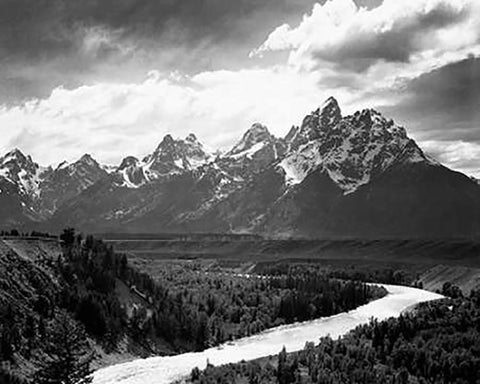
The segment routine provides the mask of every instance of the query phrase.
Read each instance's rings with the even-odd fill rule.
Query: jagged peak
[[[332,127],[338,124],[342,117],[341,110],[339,106],[338,101],[333,97],[329,97],[322,105],[318,110],[319,122],[322,128]]]
[[[38,164],[34,162],[30,155],[25,155],[19,148],[15,148],[10,151],[0,158],[0,164],[9,168],[13,167],[15,169],[23,169],[28,170],[31,172],[37,172],[40,168]]]
[[[155,152],[156,154],[161,153],[167,152],[178,151],[186,148],[190,148],[193,150],[197,150],[203,151],[203,146],[202,144],[193,133],[191,133],[184,138],[186,139],[174,139],[171,134],[165,135],[163,139],[158,146]]]
[[[166,134],[163,138],[159,145],[157,149],[163,147],[168,146],[174,144],[175,140],[173,138],[171,134]]]
[[[252,125],[244,134],[241,139],[226,155],[229,156],[237,154],[245,151],[250,149],[254,146],[262,142],[267,143],[271,143],[274,139],[273,135],[269,132],[268,128],[260,123],[257,122]]]
[[[329,108],[340,109],[339,104],[336,98],[332,96],[330,96],[324,101],[320,108],[320,110],[323,110]]]
[[[362,129],[372,130],[377,134],[388,134],[392,136],[403,140],[408,138],[405,128],[396,124],[393,119],[390,119],[383,116],[381,112],[371,108],[369,109],[365,109],[356,112],[351,116],[346,117],[346,121],[350,123],[350,127],[355,130]]]
[[[15,148],[5,154],[2,159],[3,161],[4,162],[15,159],[22,160],[30,160],[31,162],[31,156],[26,156],[19,148]]]
[[[421,149],[407,134],[405,128],[396,124],[392,119],[388,119],[375,109],[364,109],[344,118],[340,118],[336,124],[322,124],[322,116],[328,109],[327,116],[339,116],[335,99],[330,99],[325,102],[326,109],[319,109],[305,118],[301,129],[292,128],[287,136],[289,145],[289,155],[281,164],[286,173],[289,183],[302,180],[307,173],[315,169],[322,169],[327,171],[330,177],[347,193],[353,192],[361,185],[368,183],[375,175],[384,171],[393,164],[404,163],[425,163],[430,165],[439,164],[425,155]]]
[[[7,152],[5,156],[25,156],[21,150],[17,147],[14,148],[8,152]]]
[[[86,153],[76,162],[78,163],[82,163],[91,165],[95,165],[98,164],[97,162],[90,154]]]

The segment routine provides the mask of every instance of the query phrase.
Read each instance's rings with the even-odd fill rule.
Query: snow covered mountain
[[[43,168],[33,161],[30,156],[25,156],[19,149],[15,149],[0,158],[0,212],[4,225],[14,224],[16,223],[38,219],[37,205],[40,194],[40,185],[43,178],[47,177],[52,172],[51,168]]]
[[[426,156],[413,140],[408,137],[404,128],[397,125],[392,120],[388,120],[375,110],[367,109],[356,113],[343,119],[337,103],[334,99],[329,99],[323,107],[305,118],[304,122],[294,135],[287,139],[288,146],[291,150],[290,154],[283,159],[279,166],[285,173],[287,184],[292,185],[301,183],[311,172],[318,170],[324,170],[329,176],[346,194],[354,192],[359,186],[367,184],[373,178],[386,170],[401,157],[402,161],[436,163]]]
[[[341,237],[375,238],[382,237],[453,237],[476,236],[480,235],[480,187],[464,175],[446,168],[426,155],[408,135],[404,129],[374,110],[368,109],[343,117],[335,99],[330,98],[318,109],[305,118],[301,126],[290,131],[285,140],[286,154],[257,174],[247,183],[214,206],[200,218],[189,223],[189,229],[195,231],[243,231],[267,234],[272,236]]]
[[[19,149],[15,149],[0,158],[0,176],[13,184],[17,185],[19,192],[22,196],[38,197],[40,192],[40,185],[42,178],[46,177],[52,170],[47,168],[43,168],[33,161],[30,156],[25,156]]]
[[[55,169],[40,166],[32,160],[31,156],[24,155],[18,148],[0,158],[0,207],[0,211],[5,212],[2,224],[15,225],[43,220],[49,217],[65,201],[76,196],[84,190],[96,182],[107,174],[90,155],[85,155],[75,163],[71,164],[63,162]]]
[[[370,108],[344,117],[336,100],[330,97],[283,138],[275,138],[264,125],[255,123],[228,152],[213,156],[192,133],[182,140],[166,135],[153,152],[141,160],[131,156],[125,158],[117,168],[108,170],[87,155],[73,164],[62,164],[55,169],[43,169],[18,151],[13,151],[0,159],[0,212],[3,226],[18,222],[38,222],[54,231],[69,225],[88,231],[177,232],[250,232],[267,234],[271,236],[342,237],[374,238],[381,237],[453,237],[476,236],[480,234],[480,185],[466,176],[448,169],[427,156],[403,128]]]
[[[73,198],[108,174],[106,170],[95,160],[89,154],[85,154],[77,161],[71,164],[67,162],[61,163],[58,167],[43,178],[40,184],[40,194],[39,198],[40,202],[41,212],[44,217],[50,216],[66,201]]]
[[[258,123],[254,123],[245,133],[238,143],[233,146],[233,148],[224,155],[219,157],[216,162],[220,168],[227,170],[228,173],[237,178],[242,180],[247,179],[254,174],[263,170],[283,157],[286,149],[284,141],[273,136],[269,131],[267,127]]]
[[[189,134],[184,140],[180,139],[173,139],[171,135],[166,135],[153,153],[147,156],[141,161],[132,156],[125,158],[116,171],[122,175],[122,186],[129,188],[137,188],[145,184],[157,179],[180,174],[186,171],[192,171],[208,163],[214,157],[204,149],[203,145],[199,142],[194,134]]]
[[[296,126],[292,127],[285,139],[287,143],[289,152],[295,151],[302,145],[319,138],[322,132],[321,128],[329,130],[337,126],[341,119],[341,112],[337,100],[331,97],[324,102],[320,108],[305,117],[300,127]]]

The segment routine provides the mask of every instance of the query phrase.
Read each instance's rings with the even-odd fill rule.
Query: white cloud
[[[425,152],[430,154],[442,163],[447,165],[453,169],[460,171],[468,175],[480,178],[480,165],[478,161],[480,158],[480,144],[471,142],[467,142],[459,140],[449,141],[426,140],[419,143],[421,145]]]
[[[253,51],[250,55],[262,55],[271,51],[285,50],[290,51],[289,64],[295,68],[310,71],[333,71],[343,76],[347,73],[357,74],[351,80],[351,85],[356,87],[384,85],[388,87],[397,82],[399,78],[410,79],[433,69],[464,58],[469,54],[480,55],[480,3],[476,0],[384,0],[379,7],[371,9],[356,6],[354,0],[329,0],[323,5],[316,3],[310,15],[305,15],[301,23],[295,28],[285,23],[274,30],[260,47]]]
[[[396,105],[402,92],[397,92],[412,79],[433,69],[462,59],[469,54],[480,55],[480,2],[473,0],[385,0],[381,6],[370,10],[356,6],[353,0],[329,0],[323,6],[318,3],[296,28],[285,24],[273,31],[263,45],[251,54],[259,55],[278,50],[290,51],[288,62],[273,67],[203,72],[193,76],[186,76],[177,72],[167,75],[153,71],[141,82],[110,83],[104,82],[72,89],[56,88],[48,98],[12,107],[0,107],[0,150],[6,151],[16,145],[43,164],[55,164],[65,159],[72,160],[87,152],[105,163],[117,163],[126,155],[142,156],[153,150],[166,133],[181,137],[193,132],[206,144],[212,148],[231,146],[252,123],[259,121],[267,125],[274,134],[284,135],[293,124],[300,124],[303,117],[331,95],[339,99],[344,113],[367,107]],[[478,146],[473,143],[426,141],[425,145],[441,160],[456,168],[475,173],[473,162],[480,157]],[[116,46],[120,31],[108,32],[102,29],[91,29],[84,33],[83,49],[95,53],[114,48],[129,53],[129,45]]]
[[[153,150],[166,133],[181,137],[193,132],[211,148],[232,145],[256,120],[267,124],[273,133],[280,135],[285,134],[292,124],[299,124],[304,115],[317,107],[329,95],[318,88],[316,74],[300,74],[287,68],[280,67],[264,69],[205,72],[189,78],[177,73],[164,77],[153,70],[142,83],[116,84],[101,83],[69,90],[57,87],[47,99],[31,101],[23,105],[10,108],[0,107],[0,124],[4,152],[16,145],[42,163],[49,164],[60,162],[64,159],[73,160],[87,151],[102,161],[117,163],[122,157],[130,154],[142,156]]]

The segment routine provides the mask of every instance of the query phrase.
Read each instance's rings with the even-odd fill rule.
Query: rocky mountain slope
[[[90,155],[86,154],[76,162],[71,164],[64,162],[54,169],[50,167],[42,167],[32,160],[31,156],[26,156],[17,148],[0,158],[0,211],[2,215],[1,227],[15,226],[25,224],[32,226],[37,222],[47,219],[66,201],[79,195],[82,191],[95,183],[108,174]]]
[[[371,108],[344,117],[337,101],[330,97],[283,138],[276,138],[261,124],[254,124],[229,151],[223,154],[211,154],[192,133],[184,139],[175,139],[168,134],[152,153],[140,160],[131,156],[127,157],[113,171],[108,172],[89,156],[85,156],[76,163],[46,170],[16,150],[0,160],[0,208],[3,226],[18,223],[28,225],[39,221],[51,229],[72,225],[87,231],[156,232],[252,232],[278,237],[451,237],[471,237],[480,235],[480,186],[471,178],[448,169],[426,155],[401,126]]]

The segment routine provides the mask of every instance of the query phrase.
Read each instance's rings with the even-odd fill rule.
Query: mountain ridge
[[[328,237],[357,236],[361,237],[390,236],[395,237],[476,236],[480,234],[480,186],[470,178],[445,167],[425,154],[404,128],[372,109],[365,109],[344,117],[337,101],[330,97],[318,108],[309,114],[283,138],[277,138],[262,124],[254,123],[228,152],[215,155],[207,150],[193,133],[182,139],[166,135],[153,152],[141,160],[132,156],[125,157],[117,167],[107,170],[87,154],[73,164],[62,164],[56,168],[41,169],[30,157],[14,151],[0,159],[0,186],[8,184],[10,207],[2,207],[3,193],[0,193],[0,209],[6,213],[0,225],[24,224],[29,225],[37,224],[56,229],[69,225],[92,231],[176,232],[260,233],[275,237]],[[23,176],[15,180],[14,174]]]

